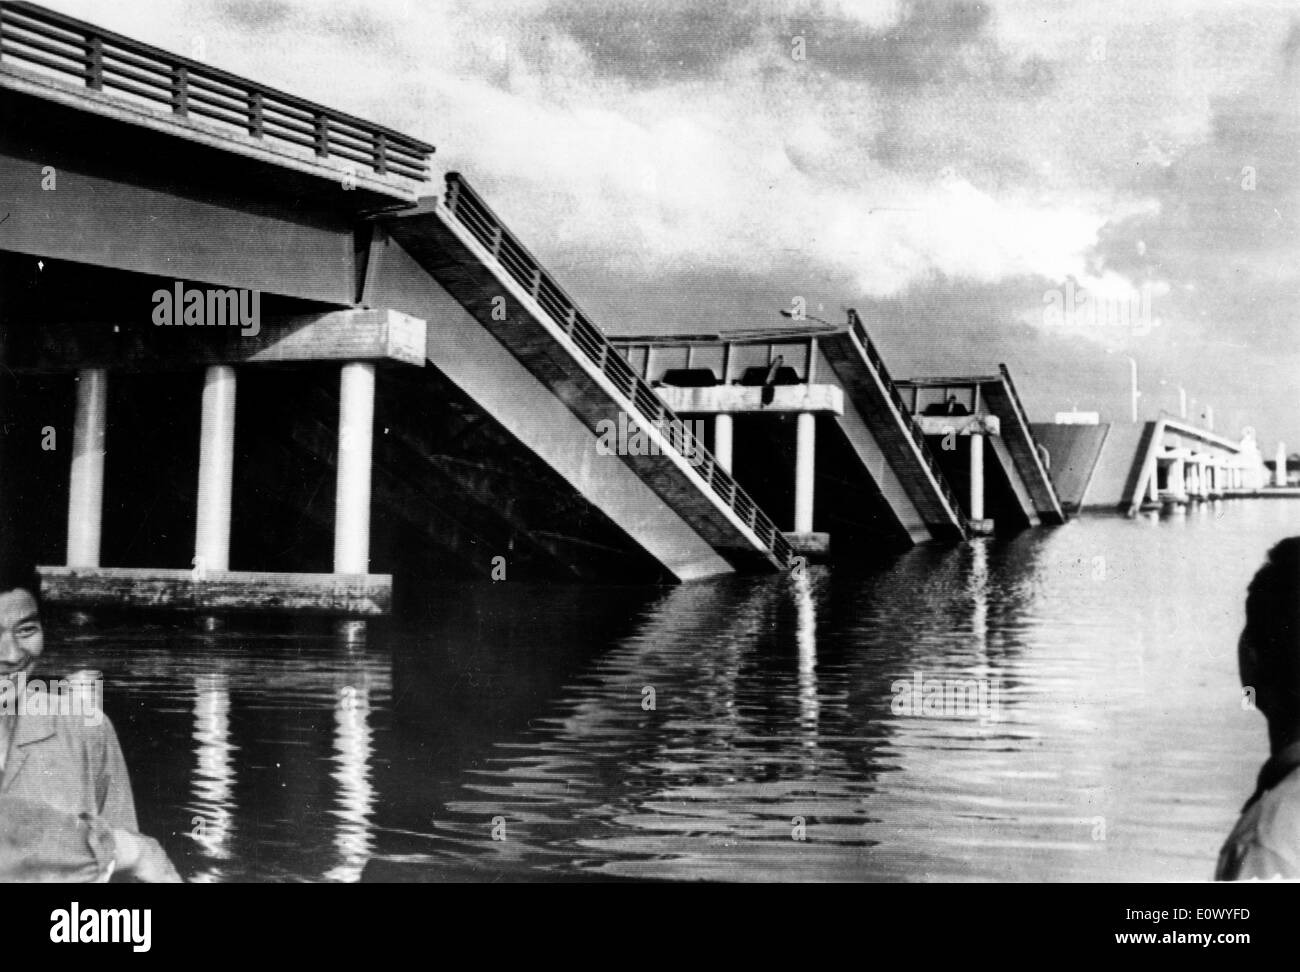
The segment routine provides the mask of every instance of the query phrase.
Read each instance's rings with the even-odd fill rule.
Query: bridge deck
[[[995,376],[932,377],[903,380],[898,383],[909,402],[909,411],[915,414],[924,414],[921,404],[922,394],[939,392],[941,400],[949,394],[961,391],[973,397],[973,409],[998,418],[1000,430],[994,441],[995,452],[1003,463],[1014,488],[1028,507],[1026,514],[1030,519],[1052,524],[1065,523],[1066,516],[1049,471],[1043,462],[1031,424],[1007,369],[1003,364]]]
[[[829,412],[893,513],[897,527],[915,542],[931,539],[958,540],[968,535],[965,519],[924,440],[922,432],[908,414],[881,359],[856,314],[852,326],[775,327],[702,334],[652,335],[621,337],[615,341],[638,373],[657,382],[689,380],[692,373],[712,372],[713,380],[730,391],[712,391],[709,387],[673,389],[674,401],[702,403],[701,413],[719,412],[722,397],[755,405],[749,411],[767,414],[794,411]],[[755,371],[769,370],[777,381],[800,381],[798,385],[774,384],[763,397],[736,383],[749,381]],[[668,363],[687,366],[681,369],[665,368]]]
[[[449,175],[446,201],[425,200],[417,209],[384,219],[386,230],[436,282],[559,398],[594,434],[621,422],[635,425],[657,447],[646,454],[630,453],[619,458],[725,560],[735,567],[778,569],[786,566],[793,552],[784,536],[645,381],[635,374],[615,348],[458,174]]]
[[[335,181],[346,180],[362,194],[381,200],[414,202],[427,182],[433,147],[409,136],[98,27],[26,2],[0,2],[0,87],[214,147],[229,153],[264,160]]]

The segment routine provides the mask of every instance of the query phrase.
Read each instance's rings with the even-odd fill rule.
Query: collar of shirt
[[[26,746],[49,739],[57,733],[56,721],[50,716],[29,714],[17,719],[11,726],[11,732],[5,759],[0,762],[0,791],[7,790],[25,763],[27,756]]]
[[[55,720],[52,716],[37,714],[28,714],[18,719],[13,734],[13,743],[15,747],[45,740],[56,734],[56,727]]]
[[[1300,740],[1291,744],[1272,756],[1261,769],[1258,778],[1256,791],[1246,805],[1247,808],[1255,803],[1267,792],[1276,786],[1300,766]]]

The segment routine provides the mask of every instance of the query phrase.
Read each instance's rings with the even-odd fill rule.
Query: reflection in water
[[[146,828],[160,835],[189,878],[201,880],[356,880],[369,860],[427,877],[497,880],[562,873],[687,879],[1118,880],[1204,879],[1266,752],[1262,718],[1240,708],[1234,653],[1246,584],[1272,544],[1293,531],[1293,505],[1264,501],[1227,503],[1213,515],[1094,519],[953,548],[917,547],[878,569],[812,568],[798,576],[739,578],[646,590],[474,585],[432,591],[428,617],[417,624],[370,623],[363,647],[333,630],[194,634],[148,625],[72,632],[77,664],[102,668]],[[998,719],[981,719],[966,711],[895,713],[891,684],[919,675],[926,680],[985,680],[998,687]]]
[[[803,745],[809,749],[816,749],[819,710],[817,676],[816,610],[809,571],[803,570],[793,577],[792,582],[797,614],[796,639],[798,654],[798,689],[800,713],[800,725],[804,732]]]
[[[335,766],[332,776],[338,784],[337,808],[332,811],[338,821],[334,841],[340,860],[336,866],[325,874],[325,879],[333,881],[356,881],[372,851],[370,820],[374,809],[375,796],[370,777],[369,763],[372,751],[372,733],[369,725],[370,699],[368,680],[362,680],[361,686],[345,685],[340,687],[335,712],[334,758]]]
[[[197,882],[220,881],[223,872],[215,862],[226,861],[230,855],[229,843],[235,810],[233,796],[235,772],[234,763],[235,748],[230,739],[230,694],[227,676],[222,673],[201,674],[194,678],[194,730],[192,736],[196,744],[197,765],[194,772],[191,833],[210,865],[191,879]]]

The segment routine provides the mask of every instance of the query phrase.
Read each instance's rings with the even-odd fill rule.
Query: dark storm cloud
[[[856,79],[886,88],[909,88],[970,75],[984,59],[997,60],[996,47],[986,33],[991,18],[987,4],[944,0],[916,0],[903,6],[898,22],[882,30],[872,30],[852,20],[813,8],[780,22],[781,33],[806,37],[810,63],[841,77]]]
[[[214,7],[219,16],[237,26],[257,31],[281,27],[290,21],[295,14],[295,5],[285,0],[220,0]]]
[[[796,38],[802,39],[805,66],[840,78],[857,80],[887,89],[906,89],[948,81],[984,78],[1032,92],[1052,81],[1052,66],[1040,57],[1012,64],[991,37],[992,10],[988,4],[969,0],[911,0],[901,5],[896,23],[876,28],[818,3],[806,3],[782,10],[772,4],[752,2],[725,7],[709,7],[683,0],[616,0],[595,9],[580,0],[561,0],[548,10],[544,19],[572,36],[590,56],[598,73],[640,85],[713,77],[728,59],[748,49],[762,47],[791,61]]]
[[[544,19],[570,34],[590,56],[598,74],[623,78],[635,83],[652,84],[668,78],[710,77],[726,59],[756,40],[762,20],[754,3],[733,7],[696,5],[682,0],[615,0],[595,8],[581,0],[562,0],[548,10]]]

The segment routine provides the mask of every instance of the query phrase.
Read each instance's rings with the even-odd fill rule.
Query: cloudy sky
[[[1300,8],[1291,0],[730,0],[129,0],[45,0],[56,9],[414,134],[437,145],[437,166],[462,171],[609,332],[772,325],[796,297],[830,321],[857,307],[897,375],[986,373],[1007,362],[1034,417],[1075,406],[1128,421],[1129,355],[1138,361],[1143,413],[1177,408],[1179,384],[1226,434],[1254,424],[1269,457],[1279,437],[1300,450],[1300,338],[1294,313],[1300,293]]]

